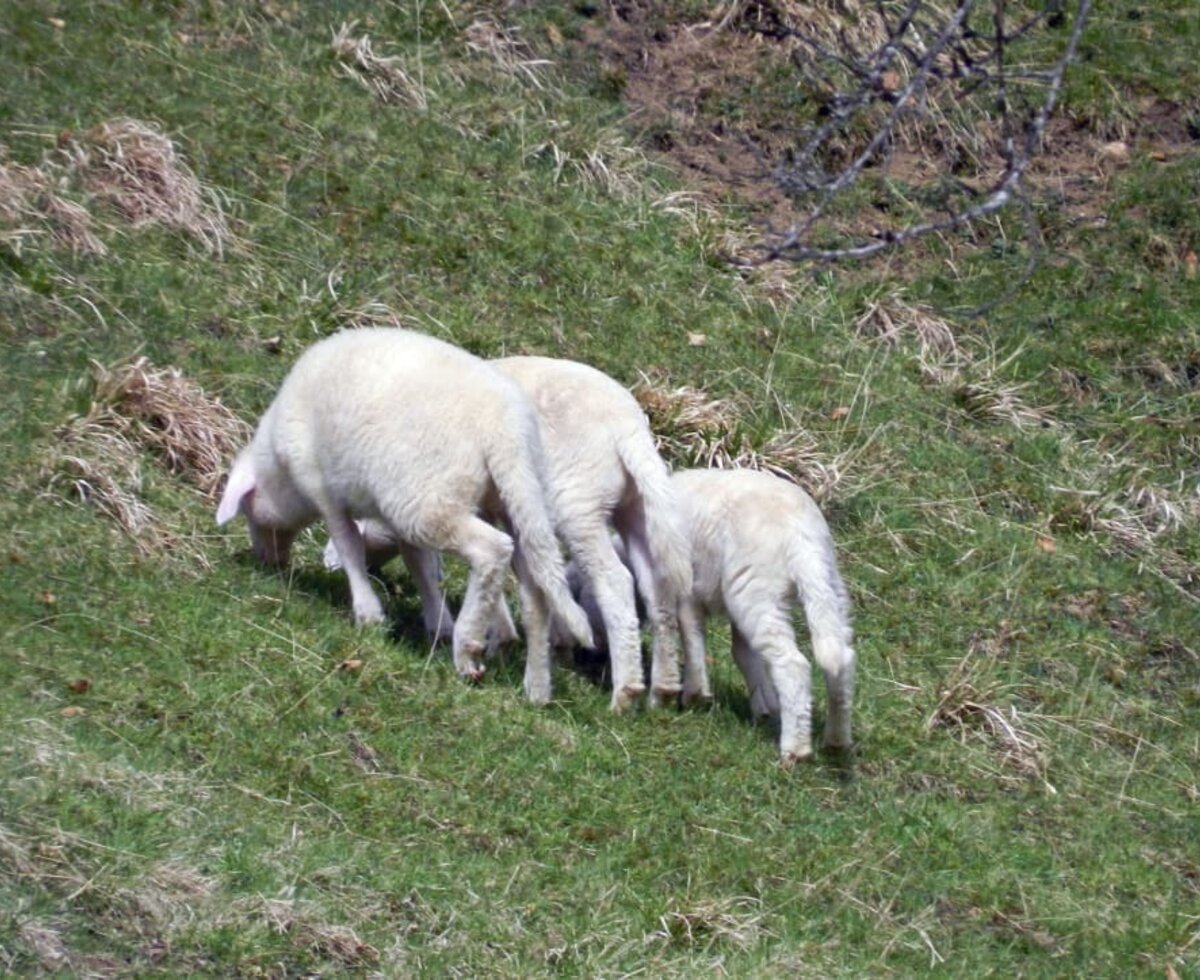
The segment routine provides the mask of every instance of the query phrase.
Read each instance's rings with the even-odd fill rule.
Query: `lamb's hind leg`
[[[603,622],[610,657],[613,689],[611,707],[614,712],[623,712],[635,704],[645,690],[641,651],[641,638],[638,624],[633,576],[617,554],[607,525],[597,522],[563,529],[572,556],[590,585]]]
[[[752,713],[757,719],[780,714],[779,697],[770,678],[767,673],[763,659],[750,645],[737,627],[734,624],[731,628],[732,639],[731,650],[733,658],[744,678],[749,696]]]
[[[683,685],[683,700],[685,705],[694,701],[711,700],[711,688],[707,672],[707,658],[705,636],[705,616],[702,606],[690,598],[682,598],[678,605],[678,619],[684,652]]]
[[[741,609],[730,608],[731,618],[753,652],[761,657],[778,698],[780,718],[780,758],[785,767],[812,757],[811,688],[811,666],[796,644],[788,611],[757,603]]]
[[[463,603],[453,631],[453,654],[455,667],[459,674],[470,679],[478,679],[483,673],[488,631],[497,603],[500,599],[505,575],[513,555],[514,544],[510,537],[476,516],[462,518],[447,537],[446,546],[463,557],[471,567]]]
[[[685,704],[709,698],[706,672],[699,676],[689,673],[690,686],[681,679],[678,608],[678,598],[670,588],[650,557],[641,524],[636,524],[624,538],[627,559],[632,570],[637,588],[642,598],[652,635],[650,685],[650,705],[655,708],[677,701],[681,694]]]

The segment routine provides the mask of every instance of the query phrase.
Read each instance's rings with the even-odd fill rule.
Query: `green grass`
[[[932,246],[867,267],[798,272],[787,300],[743,280],[718,259],[725,215],[690,221],[658,203],[674,188],[666,169],[633,151],[613,96],[555,68],[539,68],[540,89],[465,48],[473,8],[456,5],[124,3],[7,5],[0,22],[12,97],[0,101],[1,161],[37,165],[60,138],[125,115],[159,126],[206,185],[219,191],[236,240],[218,257],[179,231],[133,227],[74,185],[63,192],[92,210],[109,254],[83,258],[0,223],[0,528],[0,969],[17,974],[691,975],[714,968],[735,976],[1191,975],[1200,969],[1200,859],[1197,855],[1200,553],[1197,494],[1200,279],[1188,274],[1187,251],[1200,249],[1197,152],[1186,143],[1167,161],[1138,156],[1097,191],[1102,223],[1078,223],[1065,202],[1040,202],[1049,256],[1023,291],[981,319],[961,316],[1023,270],[1020,221],[976,233],[982,248]],[[610,715],[606,693],[564,666],[547,709],[522,701],[520,650],[470,689],[417,636],[420,611],[401,572],[388,576],[395,637],[353,628],[344,579],[321,570],[317,528],[282,575],[253,566],[241,527],[215,529],[212,502],[144,449],[135,490],[174,543],[141,549],[96,507],[82,506],[61,479],[61,426],[91,401],[90,367],[144,355],[183,374],[252,422],[297,354],[372,304],[484,356],[530,351],[589,361],[631,386],[645,370],[744,404],[743,434],[761,449],[779,425],[801,425],[846,472],[826,505],[854,601],[860,671],[854,760],[780,770],[771,728],[754,724],[719,620],[710,627],[716,702],[710,710]],[[1168,10],[1138,4],[1139,18],[1108,12],[1069,91],[1069,109],[1109,139],[1109,120],[1149,93],[1172,99],[1191,52]],[[342,22],[357,18],[379,55],[396,55],[423,87],[428,109],[383,104],[340,70],[328,42]],[[950,329],[961,362],[922,350],[913,310],[924,309]],[[892,344],[858,324],[873,303],[901,325]],[[574,15],[525,13],[524,35],[537,42],[543,16],[572,37]],[[1037,417],[994,411],[1004,396]]]

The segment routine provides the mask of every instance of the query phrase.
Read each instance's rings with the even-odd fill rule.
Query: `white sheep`
[[[244,513],[256,556],[264,562],[284,563],[297,531],[323,517],[347,571],[357,622],[382,622],[384,611],[367,575],[364,542],[355,518],[381,520],[400,540],[424,552],[451,551],[465,558],[471,569],[462,609],[453,629],[453,660],[459,673],[472,679],[481,675],[488,630],[503,603],[502,584],[510,560],[518,573],[528,649],[524,685],[529,700],[543,704],[551,695],[549,640],[551,610],[582,644],[593,641],[587,619],[566,588],[562,558],[544,496],[544,466],[534,410],[518,387],[481,359],[435,338],[400,329],[350,329],[314,344],[297,360],[246,448],[236,457],[216,516],[220,525]],[[428,581],[430,561],[420,554],[417,566]],[[505,522],[513,537],[488,522]]]
[[[546,462],[548,493],[559,531],[577,568],[585,575],[607,637],[613,680],[612,709],[621,712],[637,700],[645,690],[634,583],[642,594],[653,631],[651,699],[654,704],[680,694],[676,608],[681,597],[691,593],[691,570],[686,537],[668,470],[658,454],[646,417],[635,399],[622,385],[593,367],[567,360],[519,356],[489,362],[520,387],[535,407]],[[362,528],[369,547],[381,557],[396,552],[387,528],[367,521]],[[494,639],[502,639],[512,626],[503,607],[498,610]],[[426,623],[442,608],[440,598],[425,600],[425,588],[421,589]],[[326,565],[337,565],[333,541],[326,551]],[[614,547],[613,530],[622,546],[625,562]],[[417,563],[405,557],[411,572]]]
[[[708,470],[679,471],[672,477],[690,534],[693,568],[693,593],[680,607],[680,626],[684,637],[684,696],[709,697],[705,654],[704,623],[707,612],[725,610],[731,623],[733,656],[746,681],[754,714],[780,716],[780,757],[786,766],[812,755],[810,664],[797,647],[791,613],[797,599],[804,607],[815,659],[825,676],[828,700],[822,745],[833,750],[850,748],[855,658],[847,592],[839,573],[832,538],[819,508],[803,490],[783,479],[754,470]]]

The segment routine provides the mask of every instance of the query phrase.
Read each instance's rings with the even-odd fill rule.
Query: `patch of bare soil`
[[[707,22],[693,24],[667,23],[635,3],[617,2],[598,12],[583,32],[581,43],[601,65],[603,73],[620,87],[632,121],[649,147],[665,157],[690,185],[716,200],[735,200],[767,218],[786,222],[792,214],[792,201],[771,178],[772,166],[784,157],[795,136],[785,120],[757,120],[732,126],[721,110],[734,108],[757,76],[774,69],[779,53],[765,40]]]
[[[801,132],[801,112],[790,113],[779,95],[787,89],[778,80],[794,78],[797,92],[801,87],[796,44],[766,32],[749,16],[771,16],[772,2],[719,4],[710,20],[679,22],[650,0],[612,0],[575,7],[589,17],[572,54],[598,67],[599,74],[619,89],[645,145],[662,156],[689,185],[714,200],[747,206],[758,223],[777,230],[792,226],[804,212],[775,178],[786,171]],[[1147,96],[1134,117],[1118,122],[1056,114],[1047,125],[1042,152],[1025,176],[1034,196],[1061,207],[1071,224],[1099,222],[1106,211],[1112,174],[1139,158],[1166,162],[1200,149],[1200,127],[1193,107]],[[918,122],[897,133],[885,158],[872,162],[871,169],[913,187],[931,186],[948,173],[980,191],[988,188],[1004,169],[998,127],[985,122],[967,132],[940,117]],[[843,230],[868,231],[890,227],[886,203],[842,224]],[[826,146],[828,168],[834,172],[862,147],[835,138]],[[820,20],[831,15],[814,3],[811,14],[816,33],[836,37],[839,29]],[[800,4],[787,4],[787,14],[795,17]],[[856,41],[869,45],[872,38],[860,34]]]

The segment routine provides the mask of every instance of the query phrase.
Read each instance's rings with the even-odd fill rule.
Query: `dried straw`
[[[67,248],[77,255],[105,255],[107,248],[94,233],[91,215],[83,206],[60,193],[51,172],[47,169],[0,163],[0,238],[19,251],[25,239],[47,233],[56,245]],[[0,160],[4,149],[0,147]]]
[[[231,235],[216,194],[205,188],[179,155],[172,141],[148,124],[133,119],[119,118],[99,124],[68,145],[65,151],[74,170],[81,174],[86,190],[110,205],[134,227],[161,226],[189,235],[211,252],[221,255]]]
[[[399,56],[381,57],[374,52],[369,35],[352,36],[357,20],[342,25],[333,35],[331,45],[345,75],[359,82],[385,104],[408,106],[424,111],[428,108],[428,96],[422,79],[415,78],[406,71]]]
[[[170,472],[184,477],[197,486],[210,498],[214,499],[228,461],[249,438],[250,428],[217,399],[212,398],[174,367],[156,368],[143,356],[130,363],[111,368],[93,364],[96,386],[95,401],[123,421],[122,426],[136,442],[159,451]]]
[[[697,389],[686,386],[671,387],[644,374],[632,391],[648,415],[660,452],[676,465],[726,469],[742,468],[767,471],[802,486],[818,503],[830,499],[843,481],[842,460],[828,458],[821,454],[813,437],[795,423],[784,427],[764,443],[756,445],[746,431],[742,421],[747,411],[733,399],[716,399]]]

